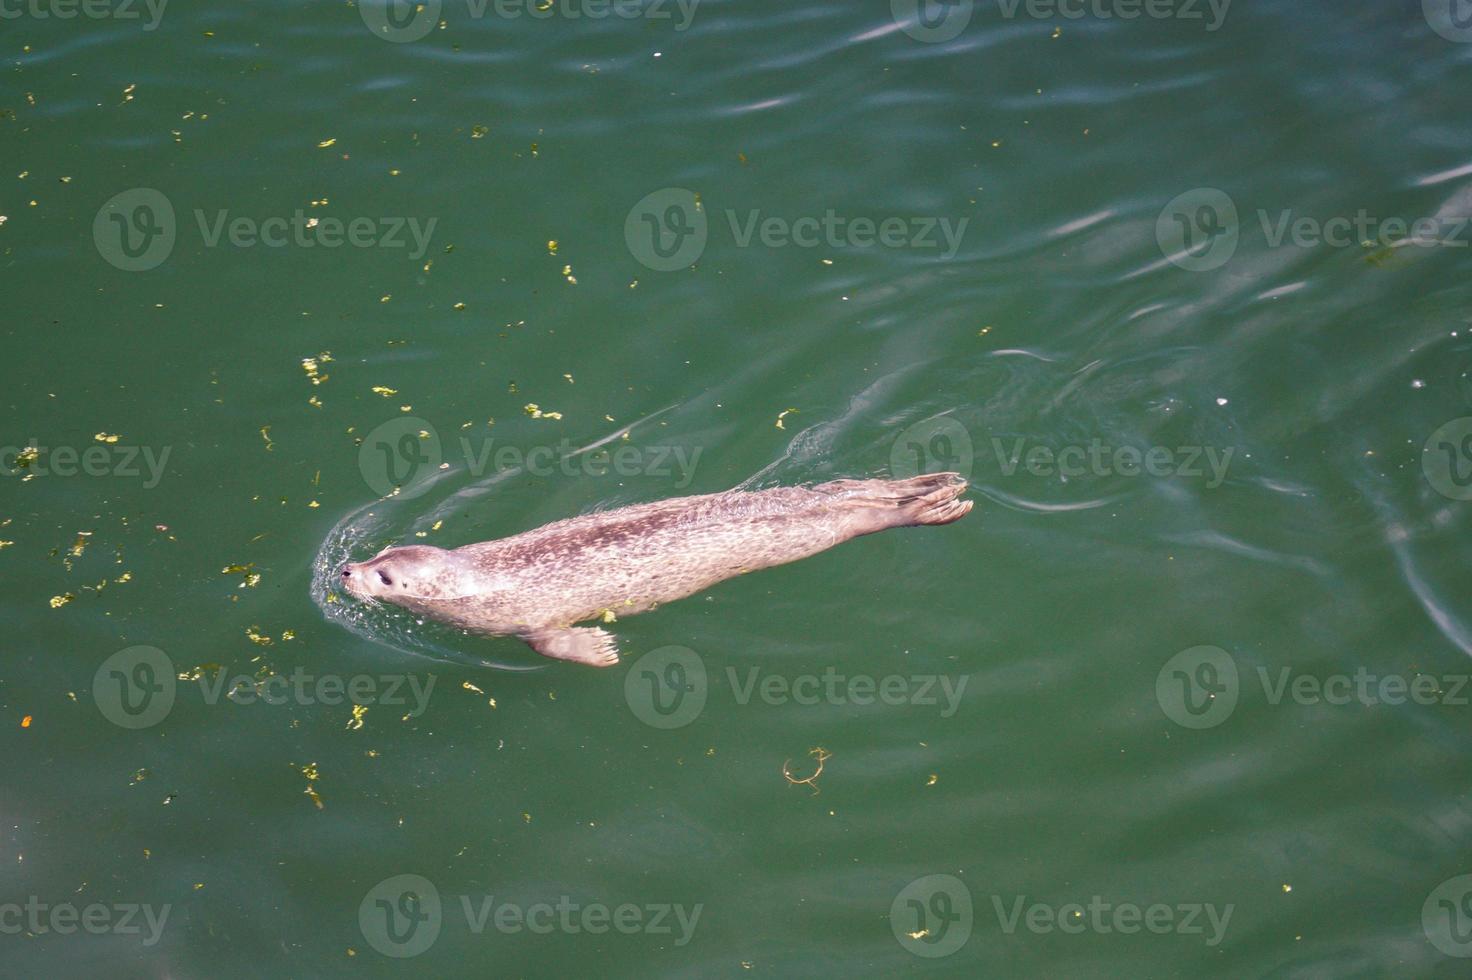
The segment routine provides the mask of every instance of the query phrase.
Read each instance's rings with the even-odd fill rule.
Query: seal
[[[573,623],[636,614],[693,594],[734,576],[807,558],[850,539],[890,528],[954,523],[970,511],[973,502],[959,499],[968,484],[956,473],[936,473],[903,480],[840,480],[811,487],[785,487],[684,497],[600,512],[560,521],[512,537],[448,549],[419,545],[387,548],[367,561],[345,564],[340,573],[345,591],[367,601],[386,601],[432,619],[478,634],[518,636],[545,657],[603,667],[619,662],[615,637],[599,627],[575,627]]]

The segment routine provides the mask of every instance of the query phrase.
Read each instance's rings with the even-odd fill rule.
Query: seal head
[[[360,598],[385,600],[400,605],[410,605],[414,599],[437,597],[457,594],[459,583],[452,554],[442,549],[420,544],[386,549],[367,561],[345,564],[340,573],[343,586],[347,591]]]

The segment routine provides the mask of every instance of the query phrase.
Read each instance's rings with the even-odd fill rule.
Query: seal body
[[[752,492],[736,491],[674,499],[584,515],[511,537],[448,550],[420,545],[390,548],[365,562],[348,564],[340,572],[345,589],[360,598],[388,601],[435,620],[478,633],[520,636],[542,655],[604,667],[618,662],[614,636],[599,628],[573,628],[573,623],[635,614],[703,590],[716,583],[744,573],[805,558],[857,536],[893,527],[948,524],[967,514],[973,503],[959,499],[967,484],[955,473],[940,473],[903,480],[841,480],[810,487],[782,487]]]

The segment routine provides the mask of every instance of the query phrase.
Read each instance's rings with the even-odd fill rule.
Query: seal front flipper
[[[620,662],[615,637],[601,628],[591,627],[571,627],[556,629],[544,629],[522,634],[522,638],[538,653],[550,658],[580,663],[598,667],[610,667]]]

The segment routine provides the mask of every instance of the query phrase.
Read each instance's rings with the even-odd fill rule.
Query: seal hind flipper
[[[874,514],[874,524],[863,533],[894,527],[947,524],[958,520],[971,510],[973,502],[958,499],[968,488],[967,481],[956,472],[942,472],[898,480],[839,480],[817,486],[813,490],[837,497],[844,506],[862,508]]]
[[[940,473],[897,482],[896,486],[913,486],[915,493],[898,501],[898,508],[904,518],[902,523],[909,525],[941,525],[951,523],[966,515],[972,509],[973,501],[957,499],[968,489],[967,482],[956,473]]]
[[[550,658],[580,663],[598,667],[610,667],[620,662],[615,636],[602,629],[594,627],[570,627],[538,630],[522,635],[522,639],[538,653]]]

